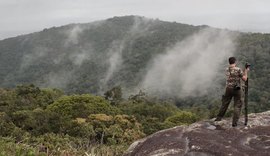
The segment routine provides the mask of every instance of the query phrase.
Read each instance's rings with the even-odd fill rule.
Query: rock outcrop
[[[203,121],[187,126],[180,126],[160,131],[133,143],[129,148],[125,156],[199,156],[270,156],[270,111],[256,114],[249,114],[249,121],[248,126],[244,126],[243,119],[239,120],[239,127],[231,127],[231,119],[226,119],[219,122],[207,121]]]

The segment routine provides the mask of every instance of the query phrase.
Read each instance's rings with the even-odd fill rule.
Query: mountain
[[[205,98],[206,94],[211,93],[211,98],[219,98],[223,91],[224,79],[223,71],[226,66],[228,56],[236,55],[241,65],[248,61],[253,65],[250,74],[250,101],[253,111],[260,111],[269,107],[270,87],[269,79],[270,57],[270,34],[246,33],[218,29],[205,26],[195,26],[173,22],[168,22],[136,16],[124,16],[83,24],[74,24],[46,29],[42,31],[7,39],[0,41],[0,87],[14,87],[19,84],[25,84],[32,83],[41,87],[53,87],[62,89],[68,93],[85,93],[102,94],[106,91],[116,86],[121,86],[125,93],[132,93],[140,89],[147,89],[151,92],[157,93],[163,97],[200,97]],[[193,101],[186,101],[183,103],[197,103]],[[199,99],[198,106],[204,100]],[[184,105],[180,100],[179,105]]]
[[[139,80],[145,71],[147,63],[153,56],[163,52],[165,48],[193,33],[197,31],[201,28],[183,24],[165,22],[134,16],[127,16],[125,17],[117,17],[102,21],[85,24],[73,24],[56,28],[44,29],[43,31],[4,40],[0,42],[0,63],[1,68],[0,72],[1,86],[6,87],[12,87],[18,84],[27,83],[32,83],[45,87],[49,86],[61,88],[69,92],[89,92],[96,93],[106,86],[111,87],[117,85],[135,85]]]
[[[169,129],[163,130],[153,134],[145,138],[135,142],[131,145],[125,155],[126,156],[144,155],[145,156],[159,155],[166,156],[190,156],[197,155],[206,156],[244,155],[265,156],[269,155],[270,150],[269,147],[269,139],[270,135],[269,130],[269,125],[270,121],[269,119],[270,111],[256,114],[249,114],[250,122],[247,127],[241,126],[237,128],[231,128],[231,121],[227,119],[216,125],[208,121],[203,121],[195,123],[189,126],[180,126]]]

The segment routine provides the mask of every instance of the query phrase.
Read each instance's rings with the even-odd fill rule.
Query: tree
[[[98,141],[102,144],[104,143],[107,144],[127,144],[132,142],[144,136],[141,125],[136,119],[134,116],[124,115],[118,115],[114,116],[103,114],[93,114],[88,117],[87,122],[89,122],[93,126],[96,133],[96,137]]]
[[[91,114],[101,113],[108,114],[117,114],[120,112],[118,108],[115,107],[110,105],[108,101],[107,101],[103,98],[98,96],[94,96],[89,94],[82,94],[84,95],[79,95],[63,96],[57,100],[52,104],[48,106],[48,110],[59,114],[63,116],[69,117],[74,119],[77,118],[86,118]]]
[[[121,101],[122,99],[122,90],[120,86],[117,86],[108,91],[104,93],[105,99],[110,101],[112,105],[114,105]]]
[[[197,119],[198,119],[196,115],[190,112],[182,111],[183,112],[178,112],[178,113],[172,116],[168,117],[165,121],[165,123],[170,124],[173,126],[182,125],[188,125],[193,123],[197,121]]]

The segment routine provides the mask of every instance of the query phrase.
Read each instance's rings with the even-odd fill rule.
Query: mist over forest
[[[262,112],[270,109],[270,71],[270,34],[252,33],[246,33],[209,27],[205,25],[197,26],[173,22],[169,22],[137,16],[122,16],[89,23],[71,24],[59,27],[47,28],[41,31],[6,39],[0,41],[0,121],[2,137],[12,136],[11,140],[2,141],[12,143],[16,141],[31,145],[27,149],[37,153],[41,150],[36,148],[34,144],[41,144],[50,148],[52,154],[59,154],[57,142],[61,142],[61,149],[81,154],[92,149],[99,149],[101,153],[107,151],[116,152],[116,155],[121,155],[130,143],[145,136],[166,128],[194,123],[199,120],[213,118],[216,114],[221,102],[221,97],[224,92],[225,84],[225,69],[228,64],[228,57],[233,56],[237,58],[239,67],[243,68],[246,62],[251,63],[251,70],[249,74],[249,112]],[[4,143],[0,148],[8,149],[12,152]],[[231,107],[226,116],[232,115]],[[17,147],[24,149],[24,145]],[[52,142],[46,142],[46,138]]]
[[[114,87],[119,86],[123,89],[126,96],[136,93],[141,90],[153,95],[173,97],[182,97],[212,95],[217,96],[221,96],[224,86],[224,69],[227,65],[227,58],[230,56],[236,56],[239,60],[240,68],[247,61],[253,64],[251,76],[259,75],[266,75],[262,77],[256,76],[256,83],[262,84],[263,88],[259,92],[269,93],[268,83],[264,79],[269,75],[267,71],[269,54],[268,34],[259,34],[245,33],[213,28],[206,26],[195,26],[172,22],[168,22],[137,16],[123,16],[95,22],[83,24],[72,24],[60,27],[55,27],[43,30],[43,31],[7,39],[0,41],[1,64],[0,76],[1,80],[0,87],[14,87],[20,84],[34,84],[41,87],[50,87],[62,89],[67,93],[89,93],[101,95]],[[258,93],[254,90],[251,95]],[[255,84],[251,81],[251,87]]]

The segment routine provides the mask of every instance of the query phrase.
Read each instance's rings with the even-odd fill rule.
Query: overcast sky
[[[26,34],[55,26],[59,26],[71,23],[83,23],[110,18],[114,16],[133,15],[138,15],[153,18],[159,18],[160,20],[171,21],[196,25],[209,25],[215,27],[244,31],[259,32],[270,33],[270,0],[0,0],[0,39],[16,36],[22,34]]]

